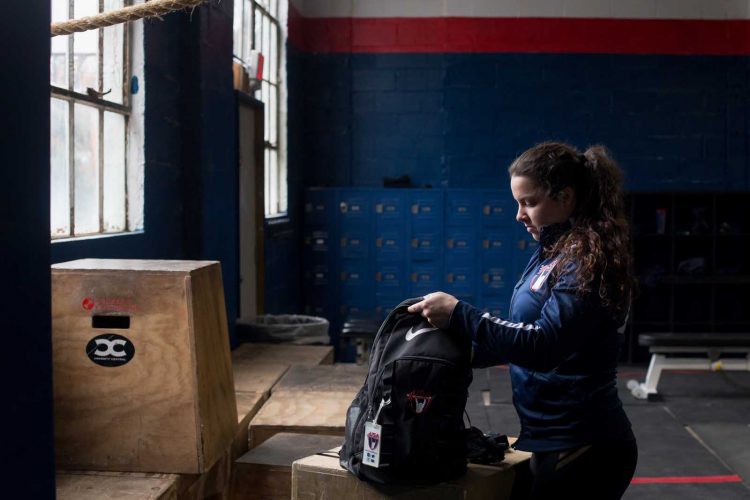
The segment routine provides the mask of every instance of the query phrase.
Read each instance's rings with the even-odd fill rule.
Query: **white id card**
[[[369,421],[365,423],[363,453],[362,464],[372,467],[377,468],[379,467],[381,441],[381,432],[382,426],[376,423]]]

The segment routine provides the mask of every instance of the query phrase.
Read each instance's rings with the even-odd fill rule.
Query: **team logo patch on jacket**
[[[423,391],[412,391],[407,394],[407,398],[413,411],[417,414],[421,414],[425,412],[429,407],[432,400],[432,396],[427,394]]]
[[[554,268],[558,264],[559,258],[554,260],[548,264],[540,266],[540,267],[534,276],[530,281],[530,287],[532,291],[537,292],[539,291],[546,281]]]

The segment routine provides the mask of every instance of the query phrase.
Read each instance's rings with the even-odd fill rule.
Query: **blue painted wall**
[[[449,187],[500,187],[507,184],[506,168],[516,155],[537,142],[550,139],[565,140],[581,148],[594,143],[606,144],[625,169],[627,188],[634,191],[681,190],[749,190],[748,165],[748,57],[718,57],[532,54],[304,54],[291,50],[290,66],[305,74],[304,78],[290,79],[290,113],[299,112],[305,117],[290,128],[290,148],[301,148],[292,158],[303,158],[305,185],[382,186],[382,178],[409,174],[416,184]]]
[[[381,187],[385,178],[409,175],[415,187],[486,189],[508,190],[507,166],[525,149],[543,140],[564,140],[580,148],[599,142],[609,147],[625,172],[626,189],[635,192],[750,190],[748,102],[750,97],[749,58],[745,57],[675,56],[663,55],[483,54],[313,54],[289,48],[289,168],[296,186]],[[266,273],[284,277],[285,283],[295,280],[282,261],[267,261]],[[296,296],[277,294],[276,309],[297,308]],[[295,239],[274,248],[289,256],[300,247]],[[316,287],[303,298],[303,308],[310,309],[309,296],[320,297]],[[303,262],[301,276],[315,275],[309,263]],[[305,217],[297,209],[294,227],[297,231]],[[340,305],[344,300],[332,291],[328,294]],[[340,319],[341,311],[335,309],[330,316]],[[325,226],[336,227],[334,218]]]
[[[4,284],[0,309],[0,329],[3,341],[1,352],[3,412],[6,429],[2,438],[3,462],[3,497],[46,499],[55,496],[52,403],[52,378],[50,316],[49,174],[49,67],[50,45],[49,38],[50,2],[12,2],[5,6],[0,28],[6,48],[2,53],[3,76],[0,80],[0,93],[3,97],[2,118],[0,122],[0,149],[4,163],[0,177],[0,233],[2,240],[2,256],[0,270]]]
[[[80,258],[212,259],[221,261],[230,331],[238,309],[238,232],[235,97],[232,82],[232,1],[208,4],[190,13],[178,13],[144,23],[145,71],[140,76],[147,93],[145,121],[145,230],[135,234],[49,243],[49,188],[49,2],[13,3],[3,20],[4,41],[22,43],[23,50],[6,50],[3,54],[3,68],[14,68],[0,79],[4,104],[1,124],[3,157],[7,163],[0,185],[2,205],[2,273],[6,283],[1,318],[4,343],[2,354],[4,408],[12,431],[3,439],[5,473],[14,480],[7,483],[3,492],[15,498],[54,498],[54,470],[50,301],[50,264]]]

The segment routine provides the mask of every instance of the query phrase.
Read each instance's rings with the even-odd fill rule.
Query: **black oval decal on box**
[[[106,333],[95,337],[90,340],[86,347],[86,355],[95,363],[102,366],[111,367],[121,366],[127,363],[134,357],[135,351],[133,343],[125,337],[120,335],[110,333]]]

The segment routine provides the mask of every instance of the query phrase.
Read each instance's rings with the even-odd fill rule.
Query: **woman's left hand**
[[[453,296],[443,292],[435,292],[425,295],[422,301],[408,307],[408,312],[422,315],[429,323],[438,328],[443,329],[448,328],[452,312],[459,300]]]

